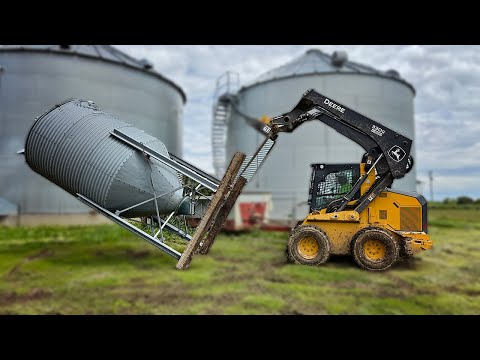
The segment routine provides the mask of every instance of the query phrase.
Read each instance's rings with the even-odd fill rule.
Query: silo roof
[[[120,64],[128,67],[137,69],[161,79],[176,88],[183,98],[184,104],[186,101],[186,95],[182,88],[172,81],[161,74],[153,70],[153,66],[149,61],[144,59],[140,60],[132,57],[110,45],[0,45],[0,51],[27,51],[50,52],[74,55],[100,59],[104,61]]]
[[[401,82],[409,87],[415,94],[415,88],[400,76],[396,70],[381,71],[369,66],[361,64],[348,60],[345,52],[336,52],[331,55],[315,48],[308,50],[303,54],[285,64],[271,70],[261,75],[252,82],[242,87],[241,90],[263,83],[292,77],[305,76],[315,74],[335,74],[339,73],[346,74],[361,74],[377,76],[390,79]]]

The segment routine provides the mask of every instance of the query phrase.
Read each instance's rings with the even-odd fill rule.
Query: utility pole
[[[416,192],[422,194],[423,192],[423,187],[424,181],[418,180],[417,178],[416,183]]]
[[[433,201],[434,200],[433,193],[433,173],[430,169],[429,174],[429,179],[430,195],[430,201]]]

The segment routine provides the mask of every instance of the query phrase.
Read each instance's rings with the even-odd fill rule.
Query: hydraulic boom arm
[[[358,200],[355,209],[359,213],[364,210],[373,199],[386,188],[391,185],[394,179],[401,178],[410,171],[413,165],[413,159],[410,155],[412,140],[344,106],[335,102],[313,90],[308,90],[292,111],[273,118],[269,126],[267,125],[263,128],[263,132],[268,138],[256,153],[265,152],[264,146],[268,146],[268,152],[273,147],[273,143],[280,132],[292,132],[304,122],[312,120],[319,120],[366,149],[365,160],[367,166],[366,170],[370,171],[375,168],[377,175],[375,183],[371,186],[370,190]],[[326,212],[342,211],[366,179],[367,174],[358,180],[349,193],[342,198],[332,202]]]

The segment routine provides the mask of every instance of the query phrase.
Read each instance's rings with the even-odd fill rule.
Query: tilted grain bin
[[[168,150],[161,141],[139,129],[117,119],[102,111],[92,101],[70,100],[56,106],[38,118],[28,133],[25,145],[25,159],[30,168],[73,195],[80,194],[110,211],[125,209],[150,199],[154,196],[162,196],[157,199],[160,215],[178,211],[183,198],[180,181],[177,172],[156,160],[145,156],[110,134],[116,130],[135,138],[143,144],[169,158]],[[151,201],[124,212],[123,217],[135,217],[155,215],[155,203]]]
[[[0,157],[2,161],[2,169],[0,173],[0,197],[18,206],[20,214],[27,218],[31,215],[54,216],[50,221],[57,221],[56,216],[62,214],[76,214],[77,217],[86,216],[90,210],[71,195],[47,181],[29,169],[22,157],[15,153],[25,145],[26,136],[36,116],[47,110],[54,104],[58,104],[69,98],[93,99],[103,110],[145,131],[163,142],[170,152],[182,157],[182,118],[183,106],[186,100],[183,90],[173,82],[155,71],[148,61],[135,59],[109,45],[10,45],[0,47],[0,122]]]
[[[236,94],[237,106],[240,112],[249,116],[259,118],[264,115],[275,116],[290,111],[298,102],[305,91],[313,89],[341,103],[362,114],[414,139],[414,127],[413,104],[415,93],[413,86],[407,82],[394,70],[384,72],[349,60],[345,52],[336,52],[332,55],[328,55],[317,49],[311,49],[288,63],[264,74],[251,83],[242,87]],[[306,204],[312,163],[359,163],[364,152],[360,146],[320,122],[311,122],[303,125],[293,133],[280,135],[276,146],[258,172],[244,191],[272,192],[273,207],[270,217],[274,220],[303,219],[307,214],[309,208]],[[226,146],[225,158],[229,159],[235,151],[242,151],[248,154],[254,151],[264,137],[249,125],[239,113],[230,110],[225,121],[226,140],[224,145],[219,140],[215,146]],[[415,168],[403,178],[394,182],[393,188],[408,190],[416,190],[416,172]],[[218,125],[213,131],[221,133]],[[411,154],[415,157],[415,151],[413,146]],[[215,166],[221,173],[222,166]],[[223,175],[217,172],[217,177]]]

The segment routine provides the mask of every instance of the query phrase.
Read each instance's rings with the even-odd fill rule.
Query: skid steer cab
[[[359,164],[312,164],[312,174],[310,184],[308,202],[310,206],[310,214],[292,230],[286,251],[288,259],[299,264],[318,265],[326,262],[330,255],[352,255],[360,267],[371,270],[384,270],[390,267],[401,257],[408,257],[431,247],[432,243],[427,234],[427,202],[422,195],[395,190],[387,188],[376,196],[362,212],[355,211],[359,201],[370,189],[377,179],[375,168],[368,166],[366,162]],[[355,187],[361,178],[365,179],[357,192],[353,193],[350,200],[342,211],[338,211],[338,205]]]

